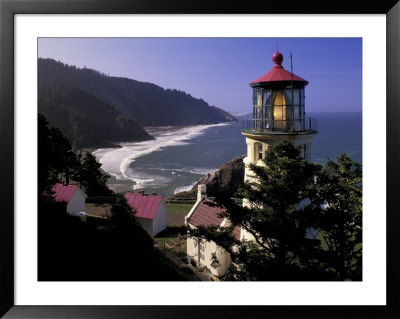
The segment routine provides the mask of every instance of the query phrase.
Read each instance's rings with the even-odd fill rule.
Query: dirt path
[[[86,212],[88,215],[92,215],[102,217],[110,217],[111,215],[111,207],[109,206],[86,206]]]
[[[167,211],[167,225],[171,225],[180,226],[184,225],[184,219],[187,214],[185,213],[180,214],[174,213],[168,213]]]

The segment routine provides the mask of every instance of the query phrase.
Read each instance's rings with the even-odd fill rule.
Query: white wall
[[[198,246],[196,245],[197,241],[197,238],[187,237],[187,255],[189,256],[197,261],[199,260],[198,251]]]
[[[153,221],[153,237],[157,235],[157,234],[165,229],[166,229],[166,214],[167,208],[163,201],[161,202],[156,215]]]
[[[70,201],[67,205],[67,213],[73,214],[81,212],[85,212],[85,195],[81,191],[77,189],[74,193]]]
[[[188,237],[187,242],[187,254],[201,264],[205,266],[209,269],[211,273],[217,276],[223,275],[229,267],[231,261],[230,254],[226,250],[219,246],[213,241],[207,241],[203,240],[203,245],[200,244],[201,240],[197,238],[192,238]],[[216,267],[212,266],[213,261],[212,256],[213,253],[215,253],[220,264],[220,265]],[[202,245],[204,247],[204,251],[201,250]]]

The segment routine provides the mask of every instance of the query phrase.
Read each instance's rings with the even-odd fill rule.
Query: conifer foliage
[[[245,207],[227,198],[217,197],[217,204],[225,207],[226,211],[222,216],[229,219],[233,226],[222,229],[213,229],[201,228],[191,232],[196,236],[202,236],[208,240],[212,240],[226,249],[231,255],[233,261],[228,271],[221,279],[232,280],[361,280],[361,206],[361,165],[344,155],[339,158],[337,163],[329,160],[325,167],[309,162],[302,157],[300,148],[294,147],[292,143],[285,141],[268,149],[263,160],[265,165],[250,164],[251,171],[254,175],[253,181],[246,184],[235,194],[249,203]],[[231,235],[234,225],[239,225],[247,235],[247,240],[237,241]]]
[[[50,127],[48,122],[44,115],[39,114],[38,119],[38,184],[39,196],[43,196],[43,192],[49,192],[52,185],[62,181],[68,184],[72,180],[79,183],[88,196],[97,196],[110,195],[111,191],[107,188],[106,183],[109,176],[100,170],[101,164],[97,162],[94,156],[88,152],[78,154],[73,151],[70,144],[64,135],[58,128]]]
[[[166,264],[163,257],[153,248],[153,240],[139,224],[122,194],[115,194],[107,188],[106,183],[108,175],[100,170],[100,165],[91,153],[75,153],[67,140],[59,129],[53,127],[49,128],[46,118],[39,114],[38,133],[39,138],[38,159],[38,281],[75,281],[79,280],[92,281],[144,280],[148,281],[181,280],[185,279]],[[52,197],[51,186],[60,181],[69,182],[79,183],[85,193],[90,196],[107,196],[111,205],[111,218],[88,218],[87,222],[81,222],[79,217],[67,215],[67,204],[63,202],[55,202]]]
[[[337,163],[329,160],[319,175],[318,191],[318,195],[324,202],[324,208],[321,212],[319,220],[320,237],[323,245],[327,248],[324,252],[322,260],[327,268],[333,272],[333,277],[338,280],[345,280],[350,279],[357,280],[361,280],[362,250],[362,172],[361,165],[352,161],[347,155],[344,154],[339,157]]]

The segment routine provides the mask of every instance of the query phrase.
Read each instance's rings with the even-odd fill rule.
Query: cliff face
[[[242,185],[244,180],[244,173],[245,167],[243,161],[244,156],[241,156],[223,164],[220,168],[213,172],[205,175],[201,178],[191,190],[187,192],[183,192],[175,194],[172,198],[183,197],[196,197],[197,193],[197,187],[201,184],[205,184],[207,189],[207,195],[212,197],[222,193],[231,197],[232,197],[240,185]]]

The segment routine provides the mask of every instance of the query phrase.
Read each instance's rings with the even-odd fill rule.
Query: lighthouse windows
[[[263,110],[264,128],[268,130],[272,128],[273,128],[273,124],[272,120],[273,116],[273,107],[271,91],[269,90],[264,90],[263,93]]]
[[[268,90],[264,90],[263,95],[263,106],[271,105],[270,97],[271,95],[271,91]]]
[[[262,90],[260,89],[258,90],[254,90],[253,93],[253,110],[254,128],[257,130],[262,130],[263,128],[263,117],[262,98]]]
[[[255,89],[257,90],[253,90],[253,105],[256,106],[262,106],[262,93],[261,89]]]
[[[286,111],[286,98],[285,98],[283,90],[280,90],[275,92],[273,111],[274,123],[274,127],[277,129],[282,129],[286,128],[286,116],[287,118]]]
[[[290,131],[303,131],[305,127],[304,117],[305,119],[304,105],[305,101],[304,88],[292,88],[291,86],[287,86],[281,89],[269,88],[253,88],[253,128],[258,131],[271,130],[281,131],[285,132]]]

